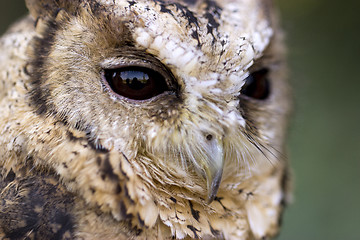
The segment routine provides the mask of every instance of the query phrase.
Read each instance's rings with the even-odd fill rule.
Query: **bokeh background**
[[[287,42],[289,50],[289,64],[291,71],[290,78],[294,87],[295,112],[290,130],[289,142],[290,156],[295,177],[294,186],[294,202],[288,208],[285,214],[282,231],[278,239],[283,240],[360,240],[360,76],[360,0],[331,1],[327,0],[276,0],[282,16],[283,27],[287,34]],[[10,23],[27,12],[23,0],[0,0],[0,33],[4,32]]]

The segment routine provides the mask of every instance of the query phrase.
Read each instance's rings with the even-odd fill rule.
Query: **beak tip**
[[[222,169],[215,174],[212,180],[208,181],[208,190],[207,203],[209,204],[215,199],[220,186],[221,181],[222,177]]]
[[[207,204],[211,204],[214,200],[216,196],[216,194],[209,193],[207,199]]]

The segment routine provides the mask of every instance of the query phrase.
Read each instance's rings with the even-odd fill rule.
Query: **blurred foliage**
[[[21,16],[25,15],[27,12],[25,5],[25,0],[10,0],[12,1],[6,0],[1,0],[0,3],[0,33],[2,33],[9,27],[8,25],[12,23],[16,20]]]
[[[360,50],[360,33],[359,29],[360,19],[358,15],[359,1],[353,0],[344,1],[308,0],[278,0],[281,10],[283,25],[287,33],[289,52],[289,61],[291,72],[291,78],[295,91],[295,99],[296,111],[291,130],[290,146],[291,150],[291,160],[295,178],[295,201],[289,208],[285,215],[283,230],[279,239],[284,240],[324,240],[351,240],[360,239],[360,107],[360,81],[357,70],[359,64]]]
[[[290,78],[295,90],[295,113],[290,131],[290,157],[295,178],[294,185],[294,203],[289,206],[285,214],[282,231],[278,240],[360,240],[360,92],[360,81],[358,72],[360,52],[360,19],[358,12],[360,1],[356,0],[337,1],[315,0],[277,0],[282,17],[283,26],[287,33],[287,41],[289,48],[289,64],[291,71]],[[0,1],[0,32],[4,31],[11,22],[26,13],[25,5],[22,0]]]

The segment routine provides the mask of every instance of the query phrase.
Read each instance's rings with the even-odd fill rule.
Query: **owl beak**
[[[212,137],[208,137],[212,135],[208,135],[207,138],[208,148],[207,146],[207,151],[209,158],[207,163],[204,167],[204,171],[206,176],[208,193],[207,196],[207,201],[209,204],[214,200],[219,189],[222,177],[223,171],[224,162],[223,149],[223,144],[221,140]]]
[[[219,188],[221,182],[223,170],[223,168],[219,169],[210,171],[212,172],[207,173],[207,182],[208,190],[207,201],[209,205],[215,198]]]

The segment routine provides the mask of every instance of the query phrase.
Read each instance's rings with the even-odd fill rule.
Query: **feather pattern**
[[[0,40],[0,157],[0,238],[16,239],[29,237],[39,239],[239,239],[246,240],[271,238],[278,233],[281,214],[289,193],[288,170],[285,147],[287,120],[290,110],[290,96],[286,79],[282,38],[273,8],[268,0],[185,1],[147,0],[126,1],[122,0],[26,0],[31,15],[16,23]],[[130,68],[143,71],[155,72],[164,78],[167,90],[149,99],[135,100],[117,93],[108,82],[106,72]],[[243,90],[255,71],[262,68],[268,69],[266,78],[271,86],[269,97],[263,101],[244,94]]]

